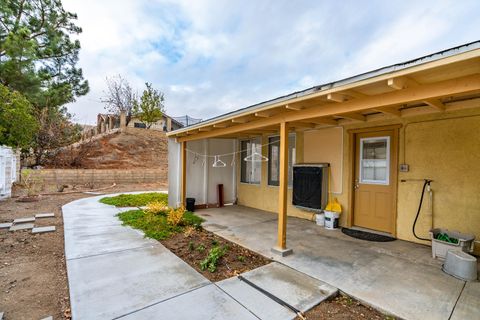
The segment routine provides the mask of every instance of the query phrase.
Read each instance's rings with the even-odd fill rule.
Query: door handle
[[[355,180],[354,185],[354,189],[358,189],[359,188],[359,184],[358,180]]]

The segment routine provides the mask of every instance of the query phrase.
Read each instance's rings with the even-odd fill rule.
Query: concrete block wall
[[[115,183],[120,184],[151,183],[168,183],[168,173],[166,168],[160,168],[156,169],[48,169],[32,170],[32,178],[45,184],[50,185],[55,184],[59,185],[64,184],[77,184],[75,185],[90,184],[98,185],[101,184],[111,184]]]

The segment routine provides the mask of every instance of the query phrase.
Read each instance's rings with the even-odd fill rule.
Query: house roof
[[[432,85],[458,78],[471,76],[471,79],[462,79],[471,82],[479,81],[480,67],[480,40],[470,43],[431,54],[426,56],[381,68],[336,81],[316,86],[242,108],[201,122],[194,125],[170,132],[168,136],[176,137],[183,141],[215,136],[214,131],[219,136],[223,136],[248,129],[258,129],[262,119],[276,116],[277,120],[282,121],[281,113],[300,110],[307,115],[306,109],[315,109],[321,111],[320,106],[331,109],[332,113],[318,112],[309,112],[309,116],[329,117],[322,119],[331,124],[342,124],[339,120],[350,119],[341,117],[343,108],[338,108],[341,104],[352,104],[352,100],[367,100],[375,96],[380,96],[396,90],[409,88],[412,93],[421,89],[427,89],[426,84],[435,89]],[[471,94],[477,92],[476,86],[463,91],[442,90],[438,84],[435,98],[453,97],[458,99],[457,91]],[[416,103],[441,108],[442,101],[433,101],[417,100],[405,97],[406,108]],[[363,111],[350,118],[359,118],[367,116],[362,109],[354,108],[356,112]],[[401,111],[400,107],[396,109],[390,109],[390,115],[397,114]],[[400,100],[396,99],[384,105],[389,108]],[[265,126],[271,126],[277,122],[264,120]],[[245,123],[258,122],[256,126],[246,126]],[[377,100],[376,107],[383,107]],[[292,119],[305,120],[301,116]],[[336,108],[329,108],[336,103]],[[372,109],[365,105],[365,110]],[[428,94],[424,97],[434,97]]]

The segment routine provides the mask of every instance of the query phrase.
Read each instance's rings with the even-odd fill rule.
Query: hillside
[[[167,166],[168,153],[168,143],[164,132],[142,129],[128,128],[125,133],[115,132],[97,139],[93,139],[76,144],[70,147],[63,148],[50,156],[48,161],[45,165],[46,168],[72,168],[95,169],[118,169],[151,168],[159,168]]]

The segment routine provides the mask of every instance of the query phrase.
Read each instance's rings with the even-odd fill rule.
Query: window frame
[[[369,137],[360,139],[359,169],[359,173],[358,180],[360,184],[381,185],[386,185],[386,186],[390,185],[390,170],[391,162],[390,155],[391,151],[390,149],[391,147],[390,136],[381,136],[377,137]],[[386,180],[377,180],[363,179],[363,159],[364,161],[363,154],[364,142],[374,141],[376,140],[380,140],[382,139],[386,139],[386,160],[385,158],[386,164]]]
[[[245,165],[245,170],[246,168],[246,163],[248,162],[243,159],[248,156],[248,150],[244,151],[243,144],[243,143],[247,143],[254,144],[256,147],[257,143],[262,149],[262,138],[260,137],[254,137],[256,138],[246,139],[242,139],[239,144],[240,146],[240,183],[245,184],[251,185],[255,185],[259,186],[261,184],[262,176],[262,163],[258,161],[259,178],[258,182],[254,181],[253,182],[248,179],[248,175],[245,172],[245,176],[242,172],[244,169],[244,163]],[[257,163],[252,161],[252,165],[257,165]],[[244,180],[244,175],[247,179]],[[260,150],[262,154],[262,152],[264,150]],[[252,148],[249,149],[252,150]],[[252,170],[254,169],[253,167]]]
[[[290,188],[293,186],[293,167],[296,163],[296,158],[297,140],[297,136],[295,132],[289,133],[288,138],[293,137],[295,145],[292,150],[290,156],[290,151],[292,147],[291,143],[288,144],[289,152],[288,162],[287,164],[289,169],[287,187]],[[277,138],[279,139],[275,145],[279,144],[278,145],[280,149],[280,135],[272,135],[268,137],[268,152],[267,152],[269,160],[267,166],[267,186],[278,187],[279,185],[279,180],[275,181],[271,180],[271,166],[272,162],[271,151],[271,146],[275,144],[270,142],[270,139]],[[278,164],[278,178],[280,173],[279,171],[280,169]]]

